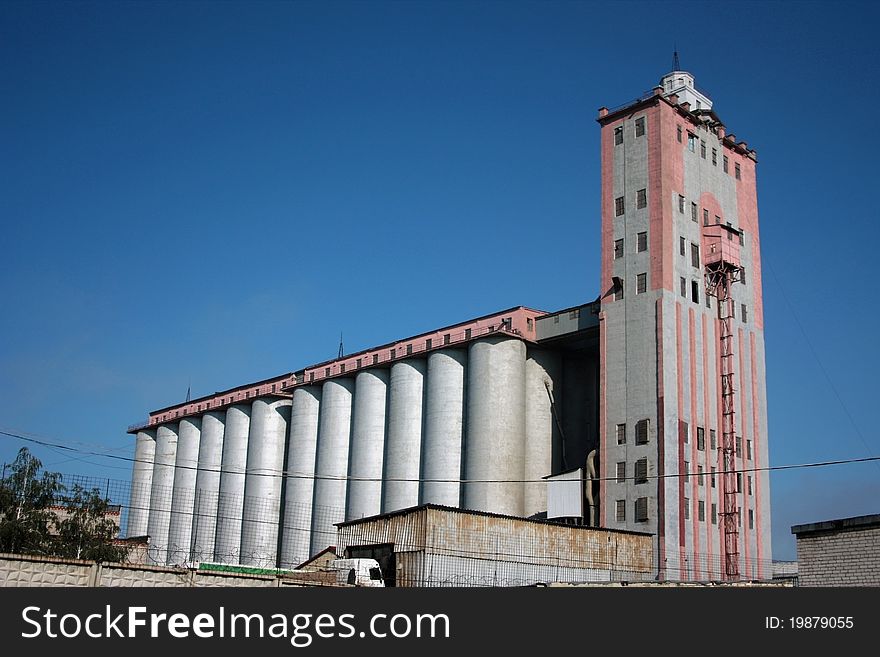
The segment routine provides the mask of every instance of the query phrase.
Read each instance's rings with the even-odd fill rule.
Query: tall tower
[[[602,482],[602,526],[655,532],[658,577],[665,579],[724,579],[769,577],[771,557],[769,487],[768,454],[760,248],[757,205],[755,152],[724,129],[709,97],[695,86],[692,74],[677,69],[664,76],[650,94],[615,110],[601,108],[602,218],[600,345],[600,462]]]

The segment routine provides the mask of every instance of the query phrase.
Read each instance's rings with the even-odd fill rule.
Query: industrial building
[[[653,574],[660,579],[753,579],[771,576],[768,459],[760,250],[756,193],[756,153],[726,130],[709,98],[677,64],[649,93],[616,109],[601,108],[601,267],[598,299],[553,313],[515,307],[151,412],[147,421],[128,429],[137,438],[127,534],[151,536],[151,558],[162,565],[196,560],[292,567],[337,542],[336,524],[429,504],[521,518],[548,519],[653,534]],[[576,472],[584,502],[575,516],[557,516],[548,503],[548,481]]]
[[[850,586],[880,586],[880,514],[868,515],[791,526],[791,532],[796,536],[797,548],[797,574],[799,585],[809,587]]]

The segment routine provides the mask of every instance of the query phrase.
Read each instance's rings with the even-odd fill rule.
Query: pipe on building
[[[322,389],[318,442],[316,454],[314,500],[311,546],[310,551],[312,555],[336,543],[336,523],[342,522],[345,516],[351,425],[353,381],[349,378],[337,378],[324,382]]]
[[[561,358],[558,352],[534,349],[529,349],[526,364],[525,446],[524,471],[524,516],[529,517],[536,514],[547,511],[547,484],[541,478],[554,474],[552,458],[554,447],[560,440],[557,423],[554,419],[551,399],[555,402],[554,388],[561,375]]]
[[[151,485],[150,510],[147,532],[150,538],[149,559],[154,564],[162,565],[166,564],[175,467],[178,439],[177,424],[159,426],[156,433],[156,445],[152,480]]]
[[[422,359],[408,359],[394,364],[391,369],[388,408],[388,424],[382,512],[385,513],[419,505],[419,483],[423,434],[424,385],[426,362]]]
[[[465,476],[464,493],[463,508],[522,517],[524,506],[525,407],[525,373],[526,347],[524,342],[515,338],[493,337],[476,340],[469,346],[467,404],[467,438],[465,442]]]
[[[255,400],[252,405],[248,444],[248,456],[241,540],[241,563],[256,566],[275,567],[277,554],[285,444],[290,413],[291,401],[286,399],[272,401],[260,398]]]
[[[459,507],[465,409],[465,376],[467,353],[459,349],[444,349],[430,354],[427,361],[427,378],[425,384],[425,429],[424,452],[422,462],[422,475],[423,479],[421,499],[422,503],[431,503],[454,507]]]
[[[227,408],[223,448],[214,555],[215,561],[230,564],[239,564],[241,533],[245,486],[245,475],[247,463],[249,427],[250,421],[250,405],[237,404]]]
[[[292,400],[285,497],[281,533],[281,551],[278,564],[282,568],[293,568],[310,557],[312,515],[315,484],[315,469],[321,399],[321,388],[317,386],[302,386],[294,389]]]
[[[200,428],[200,419],[195,417],[180,419],[178,433],[178,442],[175,466],[173,492],[169,530],[167,562],[170,565],[181,565],[190,560],[190,554],[199,448]]]
[[[126,536],[131,537],[139,537],[148,535],[148,528],[152,482],[156,445],[156,432],[152,430],[142,430],[137,433],[135,455],[135,462],[133,466],[128,522]]]
[[[214,561],[214,548],[216,533],[225,425],[225,411],[211,411],[202,416],[198,468],[195,489],[194,519],[192,537],[192,554],[195,561]]]
[[[377,515],[381,512],[382,496],[382,485],[385,439],[386,404],[388,385],[388,371],[380,369],[368,369],[357,374],[355,381],[355,392],[353,401],[351,442],[350,449],[350,479],[347,500],[346,520],[354,519]]]

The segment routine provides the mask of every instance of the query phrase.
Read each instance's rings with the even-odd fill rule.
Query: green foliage
[[[42,463],[23,447],[0,483],[0,552],[55,556],[100,561],[120,561],[126,557],[126,548],[112,544],[118,528],[107,516],[111,504],[97,489],[88,490],[76,484],[69,493],[63,485],[61,474],[42,471]]]

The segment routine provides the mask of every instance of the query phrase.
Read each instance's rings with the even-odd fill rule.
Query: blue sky
[[[669,68],[674,43],[730,130],[758,150],[763,256],[771,463],[777,465],[880,454],[872,417],[878,360],[873,254],[855,246],[872,240],[877,226],[878,133],[868,111],[879,103],[875,32],[880,12],[867,3],[377,3],[6,3],[0,4],[0,222],[0,295],[0,428],[82,448],[131,456],[134,448],[124,429],[156,408],[197,396],[286,372],[335,355],[341,330],[349,352],[516,304],[553,310],[594,299],[598,292],[599,220],[598,107],[619,105],[653,86]],[[794,558],[790,524],[880,511],[880,464],[777,472],[772,478],[775,558]],[[126,463],[34,448],[49,468],[128,479]],[[22,443],[0,436],[0,460],[10,461]]]

